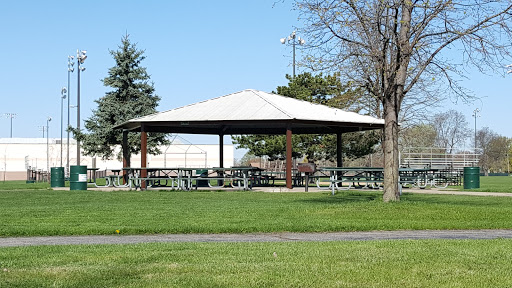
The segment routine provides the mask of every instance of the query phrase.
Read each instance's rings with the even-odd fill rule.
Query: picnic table
[[[380,167],[323,167],[318,170],[326,176],[328,176],[330,185],[327,189],[331,189],[333,196],[336,190],[347,190],[353,187],[360,188],[381,188],[384,178],[384,168]],[[404,186],[417,186],[420,188],[424,188],[428,185],[434,186],[439,188],[443,188],[447,187],[448,183],[442,175],[437,173],[439,169],[427,168],[399,168],[399,190]],[[317,185],[319,189],[323,189],[320,185],[320,177],[317,175]],[[348,187],[342,187],[342,183],[347,183]]]
[[[155,168],[151,167],[141,168],[128,167],[122,169],[127,171],[128,176],[127,183],[128,187],[141,188],[143,183],[148,187],[171,187],[172,189],[189,190],[193,188],[197,189],[200,183],[205,183],[209,187],[225,187],[225,183],[229,183],[230,187],[246,190],[252,189],[252,185],[257,181],[261,181],[258,173],[263,170],[256,167],[236,167],[224,168],[216,167],[212,168],[196,167],[173,167]],[[142,171],[146,171],[147,176],[142,177]],[[217,181],[216,185],[212,184],[212,181]]]
[[[87,168],[87,172],[89,172],[88,183],[91,184],[96,182],[96,171],[100,170],[98,169],[100,168]]]

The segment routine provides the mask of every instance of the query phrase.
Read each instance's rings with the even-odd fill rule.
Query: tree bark
[[[384,183],[383,202],[397,201],[400,200],[398,185],[399,174],[398,139],[398,114],[395,108],[394,101],[384,101],[385,111],[384,146],[383,144],[384,152]]]

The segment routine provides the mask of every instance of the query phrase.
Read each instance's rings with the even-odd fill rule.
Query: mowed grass
[[[512,287],[512,240],[508,239],[490,240],[415,240],[326,242],[248,243],[170,243],[123,245],[101,245],[21,247],[0,249],[0,287]]]
[[[271,193],[257,192],[151,191],[118,191],[114,192],[34,190],[8,189],[4,190],[0,188],[0,237],[16,236],[63,235],[99,235],[114,234],[117,229],[123,234],[188,233],[232,233],[277,232],[287,231],[298,232],[447,229],[485,229],[512,228],[512,197],[490,197],[404,194],[400,203],[383,203],[381,191],[358,191],[340,192],[333,196],[328,193]]]
[[[464,189],[463,186],[459,186],[453,187],[458,190],[463,191],[486,192],[501,192],[512,193],[512,176],[480,176],[480,188],[474,189]]]

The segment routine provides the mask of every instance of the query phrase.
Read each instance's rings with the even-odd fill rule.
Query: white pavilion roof
[[[200,102],[166,111],[132,119],[116,127],[130,130],[139,129],[144,125],[146,131],[173,133],[182,133],[213,134],[217,133],[236,134],[277,134],[288,125],[292,125],[295,132],[302,134],[330,133],[335,130],[341,129],[345,132],[383,128],[384,120],[360,114],[292,98],[251,89],[242,91]]]
[[[306,120],[336,122],[346,122],[372,124],[384,124],[384,120],[343,110],[292,98],[260,91],[249,89],[204,101],[138,118],[132,120],[137,122],[170,121],[236,121],[259,120]]]

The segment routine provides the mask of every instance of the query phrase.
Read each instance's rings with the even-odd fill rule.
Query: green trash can
[[[70,190],[87,190],[87,166],[83,165],[78,165],[74,166],[70,166]]]
[[[464,189],[473,189],[480,188],[480,168],[478,167],[464,167],[464,183],[463,185]]]
[[[65,187],[64,172],[64,167],[51,167],[51,187]]]
[[[201,177],[208,177],[208,170],[206,169],[202,169],[200,170],[196,170],[196,175],[199,175]],[[199,187],[209,187],[208,182],[208,180],[197,180],[196,186]]]

